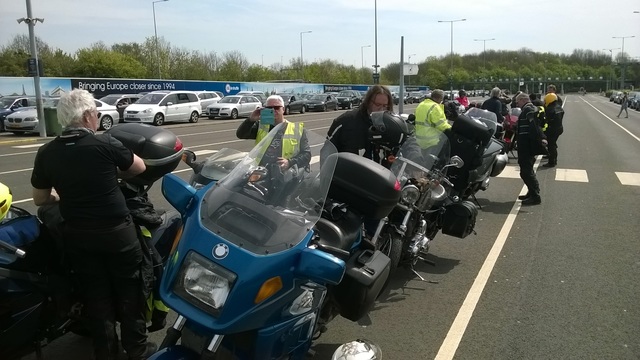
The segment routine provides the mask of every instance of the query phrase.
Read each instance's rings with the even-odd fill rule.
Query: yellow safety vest
[[[289,159],[299,152],[300,144],[300,140],[302,136],[303,128],[304,124],[299,122],[297,123],[288,122],[282,138],[282,158]],[[256,144],[260,142],[269,132],[270,126],[269,124],[261,124],[258,129],[256,140]],[[262,153],[266,152],[266,147]]]
[[[451,126],[447,121],[444,111],[444,105],[436,103],[431,99],[426,99],[417,106],[415,113],[416,117],[415,124],[415,129],[416,139],[420,147],[425,149],[438,144],[440,135],[440,133],[450,128]]]

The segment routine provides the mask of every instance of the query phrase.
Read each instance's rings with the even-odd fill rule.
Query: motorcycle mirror
[[[451,158],[450,162],[453,166],[457,168],[461,168],[464,166],[464,162],[460,157],[456,155]]]
[[[185,149],[182,155],[182,161],[186,163],[188,165],[193,168],[193,164],[195,163],[196,159],[196,155],[193,151]]]

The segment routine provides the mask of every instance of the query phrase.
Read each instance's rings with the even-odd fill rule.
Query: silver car
[[[217,118],[215,117],[236,119],[240,116],[248,116],[256,109],[262,107],[262,102],[254,96],[246,95],[233,95],[225,97],[217,103],[208,106],[207,112],[209,120]]]
[[[95,104],[97,109],[99,113],[98,115],[99,121],[99,129],[108,130],[114,125],[114,121],[119,121],[120,116],[118,110],[116,106],[110,105],[100,100],[95,100]]]
[[[197,91],[195,92],[200,100],[201,106],[201,115],[208,115],[207,107],[212,104],[219,102],[222,98],[217,92],[209,91]]]

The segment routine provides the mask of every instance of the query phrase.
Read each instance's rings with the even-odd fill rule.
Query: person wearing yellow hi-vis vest
[[[236,132],[237,137],[241,139],[254,139],[258,143],[276,126],[283,123],[287,126],[282,126],[277,129],[282,133],[275,137],[265,150],[259,165],[269,163],[277,163],[283,171],[297,164],[298,168],[304,168],[309,165],[311,158],[311,152],[307,137],[305,132],[303,123],[296,123],[288,122],[284,117],[284,102],[281,96],[277,95],[272,95],[267,98],[264,108],[273,110],[273,122],[262,121],[260,114],[262,109],[258,108],[239,126]]]
[[[446,118],[442,102],[444,98],[444,91],[439,89],[432,90],[431,97],[426,99],[419,104],[415,111],[415,133],[417,142],[423,150],[438,144],[440,134],[451,128]]]

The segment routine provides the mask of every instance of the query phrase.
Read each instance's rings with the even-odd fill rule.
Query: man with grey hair
[[[518,164],[520,168],[520,176],[524,182],[528,189],[527,194],[518,197],[522,201],[522,205],[536,205],[541,203],[540,188],[535,172],[533,168],[535,161],[535,156],[544,153],[543,147],[547,145],[546,140],[536,116],[538,112],[538,108],[532,104],[529,95],[523,92],[516,96],[516,106],[523,110],[517,120],[517,132]]]
[[[501,92],[500,88],[494,87],[490,93],[490,98],[484,101],[481,108],[492,112],[496,114],[498,123],[502,123],[504,121],[504,117],[502,114],[503,106],[503,102],[500,100]]]
[[[250,116],[240,124],[236,132],[237,137],[241,139],[255,139],[256,144],[260,142],[274,127],[284,123],[285,125],[278,128],[280,133],[276,135],[273,143],[267,149],[261,161],[261,165],[272,162],[277,163],[282,170],[286,170],[296,164],[300,169],[306,167],[310,164],[311,156],[310,148],[303,123],[294,123],[287,121],[284,117],[284,101],[280,95],[272,95],[267,98],[264,108],[258,108],[252,112]],[[273,119],[262,119],[261,111],[265,109],[273,111]]]
[[[85,90],[75,89],[61,96],[57,106],[58,121],[65,128],[62,134],[39,149],[35,159],[31,180],[34,204],[39,206],[57,203],[64,222],[63,228],[66,256],[80,285],[84,303],[83,311],[93,338],[95,359],[117,359],[119,355],[118,338],[116,334],[116,318],[121,324],[121,343],[130,359],[144,359],[156,351],[155,345],[147,342],[145,312],[145,300],[142,273],[144,265],[142,248],[131,216],[117,179],[136,176],[146,169],[144,161],[109,134],[94,134],[99,125],[98,114],[93,96]]]

